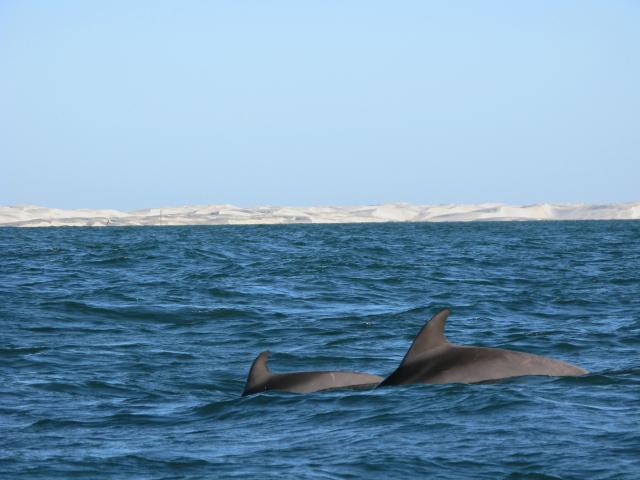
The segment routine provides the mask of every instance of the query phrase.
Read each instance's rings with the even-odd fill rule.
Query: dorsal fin
[[[430,350],[449,343],[444,335],[446,321],[450,313],[449,309],[445,308],[434,315],[429,322],[424,325],[414,340],[410,348],[406,354],[401,364],[410,363],[414,360]]]
[[[249,372],[243,394],[244,395],[255,390],[260,385],[266,383],[269,378],[271,377],[272,373],[267,364],[270,353],[269,351],[265,351],[260,353],[253,363]]]

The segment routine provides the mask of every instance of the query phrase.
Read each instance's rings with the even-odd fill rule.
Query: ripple
[[[11,347],[1,348],[0,346],[0,357],[5,356],[7,357],[11,356],[15,356],[30,355],[39,353],[47,351],[49,349],[46,347]]]

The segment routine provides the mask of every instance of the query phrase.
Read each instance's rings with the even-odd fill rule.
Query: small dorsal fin
[[[427,351],[449,343],[444,335],[446,321],[450,313],[449,309],[445,308],[434,315],[429,322],[425,324],[416,337],[410,348],[406,354],[401,364],[410,363],[414,360],[422,355]]]
[[[269,378],[271,377],[272,373],[267,364],[270,353],[269,351],[265,351],[260,353],[251,366],[243,393],[245,395],[255,390],[257,386],[266,383]]]

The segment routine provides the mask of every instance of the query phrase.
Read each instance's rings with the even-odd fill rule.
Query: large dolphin
[[[270,352],[266,351],[261,353],[252,364],[242,396],[250,395],[269,390],[278,390],[299,393],[305,393],[337,388],[374,386],[382,381],[384,377],[356,372],[326,371],[297,372],[278,374],[274,374],[269,368],[267,363]]]
[[[571,364],[537,355],[501,349],[469,346],[461,346],[449,343],[444,335],[446,321],[450,313],[450,309],[444,309],[439,312],[421,329],[398,368],[377,386],[382,387],[393,385],[422,383],[427,384],[462,383],[472,383],[528,375],[557,376],[576,376],[588,373],[586,370]]]

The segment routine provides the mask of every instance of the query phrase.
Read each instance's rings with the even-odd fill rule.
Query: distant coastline
[[[586,204],[551,204],[547,203],[521,206],[495,203],[473,204],[419,205],[400,203],[362,206],[339,206],[295,207],[261,206],[252,208],[242,208],[230,205],[188,206],[144,209],[130,212],[108,209],[59,209],[28,205],[0,206],[0,226],[31,227],[64,226],[110,226],[199,225],[274,224],[325,223],[482,221],[565,220],[640,220],[640,202],[592,205]]]

